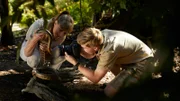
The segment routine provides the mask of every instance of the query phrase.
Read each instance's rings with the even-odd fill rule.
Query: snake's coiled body
[[[46,50],[42,50],[40,49],[41,60],[40,63],[37,68],[32,71],[32,75],[41,79],[46,80],[51,80],[58,79],[58,78],[54,70],[49,67],[51,63],[51,56],[52,52],[51,51],[52,35],[48,30],[44,29],[40,29],[37,31],[37,35],[39,33],[43,33],[45,34],[43,38],[39,41],[39,44],[45,44],[47,45],[47,49]]]
[[[38,33],[44,33],[45,34],[43,38],[39,41],[39,44],[47,44],[47,49],[45,50],[40,50],[41,56],[41,62],[44,66],[45,65],[47,61],[45,61],[50,59],[47,59],[51,57],[51,47],[52,39],[52,35],[49,31],[44,29],[41,29],[36,32]]]

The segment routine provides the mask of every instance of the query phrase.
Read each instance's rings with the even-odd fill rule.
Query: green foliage
[[[62,1],[58,0],[55,0],[55,2],[56,6],[55,6],[59,12],[62,11],[66,10],[69,11],[73,18],[75,22],[75,24],[80,23],[82,23],[82,19],[83,21],[83,23],[87,23],[90,24],[92,21],[92,13],[93,15],[92,11],[93,12],[89,6],[89,2],[88,1],[90,0],[81,0],[81,8],[80,5],[80,0],[75,1],[75,2],[71,0],[60,0]],[[81,18],[81,14],[82,12],[82,16]]]
[[[16,12],[23,3],[28,2],[25,0],[17,0],[19,1],[15,0],[9,0],[10,6],[12,7],[11,12]]]
[[[13,14],[12,19],[12,23],[17,22],[15,21],[20,22],[21,21],[23,10],[21,9],[19,9]]]
[[[54,4],[54,0],[27,0],[29,1],[25,0],[9,0],[10,11],[9,15],[13,17],[12,18],[11,21],[13,25],[14,22],[21,23],[23,25],[30,26],[34,21],[35,20],[38,18],[43,17],[45,19],[49,18],[47,17],[53,15],[54,15],[53,11],[55,11],[55,9],[53,7],[55,3]],[[50,8],[51,10],[48,9]]]
[[[75,25],[77,23],[83,24],[81,23],[91,24],[92,20],[93,11],[91,7],[90,6],[90,2],[92,1],[86,0],[78,0],[74,1],[70,0],[17,0],[19,1],[13,0],[9,0],[10,13],[9,11],[9,13],[12,19],[10,19],[10,20],[12,24],[16,22],[21,24],[21,26],[29,26],[37,19],[43,17],[44,19],[48,19],[52,17],[65,10],[69,11],[75,21]]]
[[[88,2],[81,2],[81,9],[80,6],[80,2],[75,2],[77,3],[73,3],[72,7],[70,8],[69,9],[71,13],[71,14],[76,22],[79,23],[85,23],[90,24],[92,21],[92,16],[93,12],[92,12],[90,7],[89,9],[89,5]],[[81,14],[82,12],[82,16]]]
[[[173,15],[174,11],[173,5],[173,1],[165,0],[157,0],[159,1],[153,0],[122,0],[17,0],[9,0],[10,4],[10,14],[12,19],[12,23],[17,22],[19,22],[24,25],[30,26],[34,21],[35,20],[41,17],[45,18],[43,19],[48,19],[65,10],[69,11],[75,21],[75,24],[85,24],[83,23],[90,25],[92,22],[92,18],[94,14],[98,13],[102,14],[102,12],[111,11],[114,19],[118,19],[119,15],[123,15],[122,11],[129,12],[130,14],[128,18],[129,23],[124,27],[133,32],[141,30],[144,26],[144,28],[153,27],[153,28],[157,27],[164,26],[164,23],[167,19],[167,15]]]

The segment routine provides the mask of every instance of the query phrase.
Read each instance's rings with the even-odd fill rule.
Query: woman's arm
[[[43,23],[44,23],[43,19],[39,19],[35,21],[29,28],[26,34],[26,38],[25,39],[27,40],[24,50],[24,55],[27,57],[31,56],[39,40],[41,39],[42,35],[40,34],[35,34],[38,29],[43,28]]]
[[[38,43],[39,40],[43,38],[44,34],[42,33],[40,34],[34,34],[32,39],[27,41],[27,44],[24,50],[24,54],[28,57],[31,56],[35,48]]]

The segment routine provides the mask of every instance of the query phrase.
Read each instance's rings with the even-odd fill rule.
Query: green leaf
[[[54,0],[48,0],[46,1],[50,2],[51,5],[55,6],[55,4]]]
[[[17,0],[13,2],[11,2],[11,4],[13,8],[13,9],[15,13],[17,9],[18,11],[18,8],[24,3],[28,1],[26,0]]]
[[[18,9],[12,16],[12,24],[17,21],[20,21],[22,17],[23,10]]]

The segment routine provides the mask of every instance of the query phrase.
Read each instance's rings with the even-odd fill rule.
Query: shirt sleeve
[[[113,51],[107,51],[105,52],[104,52],[100,55],[99,60],[97,67],[99,69],[100,68],[111,69],[114,65],[114,64],[117,59],[117,54]]]
[[[36,31],[40,28],[44,27],[43,26],[43,22],[44,23],[43,19],[39,19],[35,21],[29,28],[26,34],[26,40],[30,40],[33,36],[33,35],[35,32]]]

